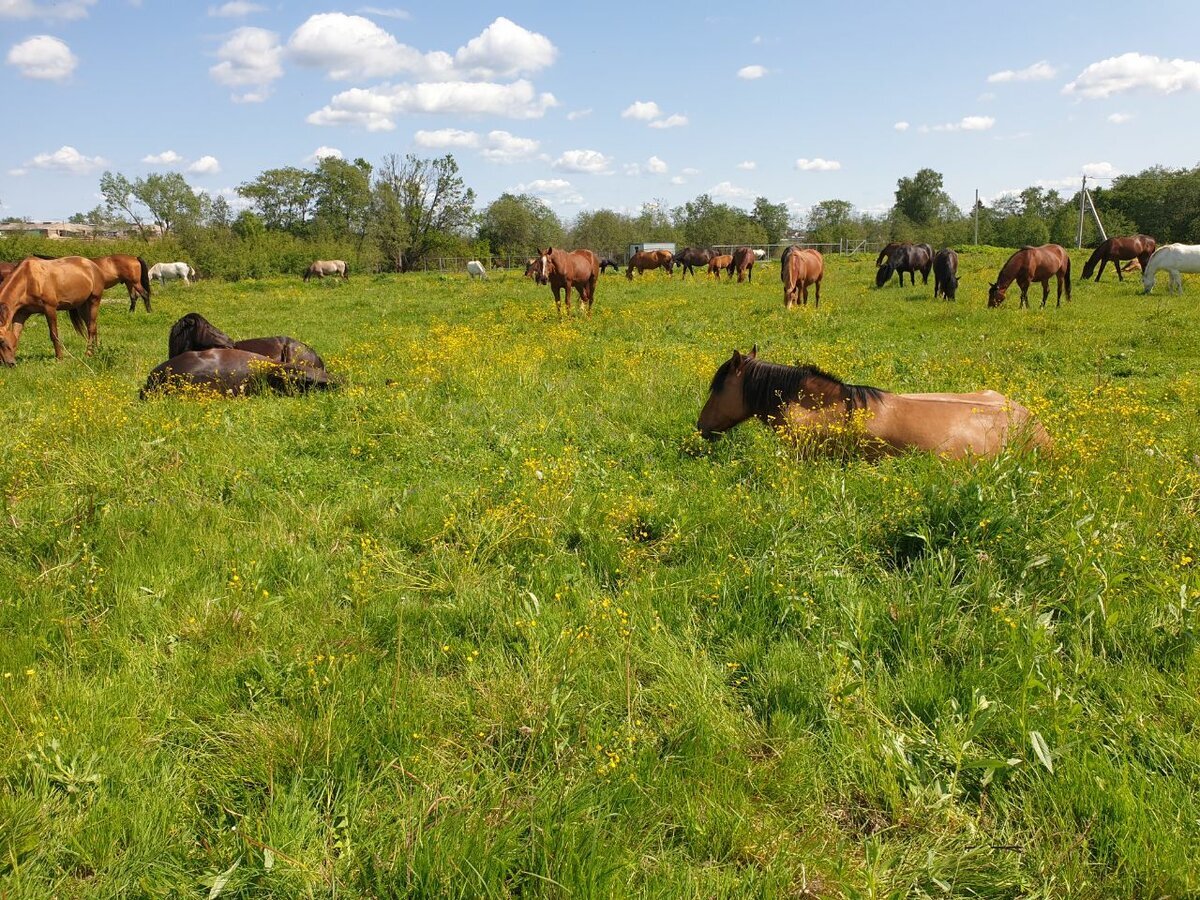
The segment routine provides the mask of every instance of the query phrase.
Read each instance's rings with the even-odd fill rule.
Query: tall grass
[[[931,287],[872,289],[871,260],[829,259],[821,309],[785,313],[776,269],[759,270],[752,285],[602,277],[592,320],[557,320],[548,291],[517,277],[381,276],[305,285],[297,279],[172,285],[157,293],[154,313],[126,314],[118,290],[100,315],[101,352],[54,361],[40,321],[25,329],[16,369],[0,372],[0,723],[0,892],[10,896],[622,896],[1188,896],[1200,891],[1200,667],[1197,660],[1198,342],[1193,297],[1138,296],[1136,282],[1079,285],[1063,309],[984,309],[984,293],[1005,253],[965,252],[959,302],[933,302]],[[708,446],[693,431],[710,375],[731,350],[756,343],[763,359],[812,362],[855,381],[903,391],[998,389],[1032,408],[1055,437],[1054,454],[968,464],[911,454],[877,464],[805,459],[756,422]],[[193,309],[237,337],[287,332],[314,345],[347,383],[331,395],[230,401],[136,400],[147,371],[163,358],[169,323]]]

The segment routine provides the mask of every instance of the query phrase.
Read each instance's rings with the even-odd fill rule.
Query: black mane
[[[749,359],[745,363],[745,376],[743,382],[743,399],[754,415],[766,415],[775,412],[785,402],[800,401],[803,394],[809,397],[829,397],[845,405],[847,412],[866,407],[868,400],[881,400],[885,391],[876,387],[846,383],[837,377],[813,365],[791,366]],[[709,392],[716,392],[722,389],[735,362],[730,358],[716,371]]]

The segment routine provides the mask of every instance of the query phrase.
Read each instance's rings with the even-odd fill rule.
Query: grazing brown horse
[[[549,248],[539,256],[540,275],[541,283],[549,283],[555,297],[556,309],[561,317],[560,291],[564,290],[568,317],[571,311],[571,290],[575,289],[579,296],[580,306],[590,319],[596,284],[599,277],[599,263],[595,253],[586,249],[567,251]]]
[[[1123,281],[1123,270],[1119,262],[1132,259],[1138,261],[1143,270],[1157,247],[1155,239],[1144,234],[1109,238],[1099,245],[1085,264],[1081,274],[1081,281],[1090,278],[1098,262],[1099,268],[1095,275],[1095,281],[1099,282],[1107,262],[1113,262],[1118,275],[1119,281]]]
[[[918,244],[901,244],[892,251],[884,264],[877,269],[876,280],[876,287],[881,288],[888,283],[894,273],[899,272],[899,283],[903,286],[904,272],[910,273],[911,284],[915,286],[915,276],[918,271],[922,274],[923,284],[927,284],[929,274],[933,264],[934,252],[929,244],[922,243]]]
[[[875,263],[877,268],[883,265],[886,260],[890,258],[891,254],[897,249],[903,246],[911,246],[911,242],[907,243],[895,242],[888,242],[881,250]]]
[[[524,277],[531,278],[538,284],[544,284],[546,283],[541,274],[540,257],[534,257],[529,259],[525,270]]]
[[[728,271],[733,258],[728,254],[716,256],[709,261],[708,268],[709,274],[714,276],[719,280],[721,271]],[[732,272],[729,277],[732,278]]]
[[[149,274],[149,266],[143,258],[125,254],[115,254],[107,256],[89,258],[99,269],[108,289],[119,283],[124,284],[128,291],[130,303],[130,313],[135,310],[138,297],[142,298],[146,312],[151,311],[151,294]]]
[[[823,276],[823,256],[814,249],[805,249],[793,245],[786,248],[781,258],[781,278],[784,288],[785,309],[791,309],[799,302],[808,305],[808,285],[815,285],[815,306],[819,308],[821,283]]]
[[[76,331],[87,339],[87,353],[91,355],[96,341],[96,328],[101,299],[105,288],[101,272],[91,261],[82,257],[75,256],[49,260],[31,257],[22,261],[0,287],[0,362],[6,365],[15,365],[15,353],[25,321],[33,314],[45,315],[56,358],[62,359],[63,347],[58,333],[57,314],[59,309],[67,310]]]
[[[297,393],[333,387],[335,383],[324,369],[296,364],[281,364],[260,354],[238,349],[216,348],[181,353],[153,369],[140,393],[142,399],[153,393],[189,387],[217,393],[237,396],[271,390],[281,393]]]
[[[958,266],[958,253],[951,248],[944,248],[938,251],[933,261],[933,269],[935,281],[934,299],[942,297],[948,300],[955,300],[957,287],[959,282],[957,274]]]
[[[738,284],[748,279],[752,283],[752,271],[757,258],[752,248],[748,247],[740,247],[732,252],[732,259],[727,269],[731,277],[736,270]]]
[[[695,267],[698,266],[702,268],[708,265],[716,253],[712,249],[687,247],[675,254],[673,260],[675,266],[681,266],[683,270],[681,280],[686,278],[687,273],[691,273],[695,277]]]
[[[348,266],[344,260],[317,260],[312,263],[305,272],[303,279],[306,283],[312,277],[317,277],[321,279],[328,275],[339,276],[344,280],[348,280]]]
[[[850,444],[871,458],[917,449],[952,458],[997,456],[1009,444],[1020,450],[1049,447],[1047,433],[1026,408],[989,389],[969,394],[895,394],[874,387],[848,384],[814,366],[795,367],[757,361],[756,347],[746,356],[735,350],[731,358],[719,367],[711,383],[709,396],[696,425],[706,440],[714,438],[752,416],[796,438],[811,440],[815,446],[833,449]]]
[[[1020,307],[1028,307],[1028,291],[1031,284],[1037,282],[1043,285],[1043,297],[1041,306],[1045,307],[1049,293],[1049,280],[1053,277],[1057,279],[1056,307],[1060,306],[1065,284],[1067,300],[1071,300],[1070,258],[1066,250],[1057,244],[1048,244],[1035,247],[1024,247],[1014,253],[1001,269],[997,281],[989,286],[988,308],[997,307],[1004,303],[1006,291],[1013,281],[1017,282],[1021,290]]]
[[[235,342],[225,333],[211,324],[200,314],[193,312],[185,315],[175,322],[169,333],[168,357],[172,358],[188,351],[211,349],[237,349],[260,354],[280,363],[302,365],[324,369],[325,363],[312,347],[291,337],[279,336],[248,339]]]
[[[0,284],[2,284],[5,279],[14,272],[18,264],[16,263],[0,262]]]
[[[619,272],[620,264],[610,257],[601,257],[599,261],[601,275],[610,267],[615,272]]]
[[[648,270],[659,268],[664,268],[669,274],[673,274],[674,266],[674,254],[666,250],[655,250],[651,251],[638,251],[629,261],[626,273],[628,280],[632,280],[635,268],[641,274]]]

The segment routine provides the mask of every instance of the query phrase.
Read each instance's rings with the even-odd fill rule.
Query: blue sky
[[[800,212],[819,200],[839,198],[871,211],[890,206],[896,179],[929,165],[945,174],[948,192],[965,208],[977,187],[985,198],[1037,183],[1071,190],[1082,170],[1105,176],[1153,165],[1190,166],[1200,161],[1200,60],[1190,23],[1195,4],[1165,0],[1144,16],[1129,16],[1127,4],[1009,2],[1000,10],[962,2],[918,4],[907,14],[888,6],[763,2],[734,11],[729,3],[657,3],[624,11],[608,3],[590,15],[562,3],[348,3],[289,0],[187,2],[176,0],[0,0],[0,95],[8,124],[0,148],[0,214],[54,219],[96,205],[99,173],[107,168],[132,176],[178,169],[199,189],[226,194],[267,167],[310,164],[317,150],[377,161],[386,153],[453,154],[483,204],[509,189],[538,193],[567,219],[586,207],[633,209],[656,197],[673,206],[704,192],[740,204],[763,194]]]

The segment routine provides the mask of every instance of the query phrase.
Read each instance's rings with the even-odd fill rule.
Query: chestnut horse
[[[286,394],[333,387],[335,383],[324,369],[298,364],[281,364],[260,354],[238,349],[216,348],[183,352],[152,369],[139,395],[143,400],[147,395],[186,386],[222,394],[238,396],[260,392],[267,389]]]
[[[119,283],[123,284],[127,287],[130,303],[129,312],[135,311],[137,298],[141,296],[146,312],[151,311],[151,294],[148,264],[143,258],[125,254],[115,254],[107,256],[89,258],[99,269],[108,289]]]
[[[1081,275],[1081,281],[1090,278],[1098,262],[1099,268],[1095,275],[1095,281],[1099,282],[1105,267],[1109,262],[1113,262],[1118,275],[1118,280],[1123,281],[1123,270],[1120,263],[1127,260],[1138,260],[1143,271],[1157,247],[1155,239],[1143,233],[1135,235],[1109,238],[1099,245],[1084,265]]]
[[[1050,447],[1049,436],[1027,409],[990,389],[972,393],[895,394],[875,387],[847,384],[814,366],[795,367],[758,361],[755,347],[747,356],[735,350],[731,358],[719,367],[713,378],[708,399],[699,416],[697,428],[709,441],[752,416],[794,437],[812,440],[815,446],[844,447],[847,438],[868,457],[879,457],[916,449],[952,458],[997,456],[1009,444],[1019,450]]]
[[[260,354],[280,363],[304,365],[324,369],[325,363],[312,347],[291,337],[279,336],[247,339],[235,342],[225,333],[211,324],[200,314],[193,312],[185,315],[175,322],[169,333],[168,356],[172,358],[188,351],[211,349],[238,349]]]
[[[728,270],[732,262],[732,256],[728,254],[718,256],[714,256],[709,262],[708,266],[709,274],[715,276],[719,280],[721,270]],[[729,277],[732,278],[732,272]]]
[[[556,309],[561,317],[560,291],[564,290],[568,317],[571,312],[571,289],[575,289],[579,296],[580,306],[590,319],[595,288],[599,275],[598,257],[594,252],[586,249],[567,251],[548,248],[539,257],[539,280],[550,285],[555,297]]]
[[[648,270],[664,267],[669,275],[674,273],[674,254],[666,250],[655,250],[653,251],[641,251],[635,254],[629,261],[626,274],[628,280],[632,280],[635,268],[641,274]]]
[[[781,278],[784,288],[785,309],[791,309],[800,302],[807,306],[809,285],[815,285],[815,306],[819,308],[821,281],[823,277],[823,257],[818,251],[793,245],[786,248],[781,258]]]
[[[998,307],[1004,302],[1007,289],[1015,280],[1021,289],[1020,307],[1028,307],[1028,291],[1031,284],[1038,281],[1043,287],[1043,297],[1041,306],[1045,307],[1049,293],[1049,282],[1052,277],[1057,279],[1056,307],[1060,307],[1065,284],[1066,298],[1071,300],[1070,257],[1066,250],[1057,244],[1047,244],[1036,247],[1026,246],[1014,253],[1001,269],[997,281],[989,286],[987,303],[989,308]]]
[[[0,362],[10,366],[15,365],[15,353],[25,321],[32,315],[41,314],[46,317],[50,336],[57,358],[62,359],[63,349],[57,326],[57,313],[60,308],[68,312],[75,330],[87,339],[87,353],[91,355],[96,341],[97,322],[101,300],[105,287],[102,275],[94,263],[83,257],[73,256],[49,260],[31,257],[22,261],[0,287]]]
[[[738,284],[748,279],[752,284],[752,271],[757,258],[753,249],[749,247],[740,247],[732,252],[732,259],[727,269],[731,277],[736,269]]]
[[[2,284],[5,279],[17,268],[17,263],[0,262],[0,284]]]

